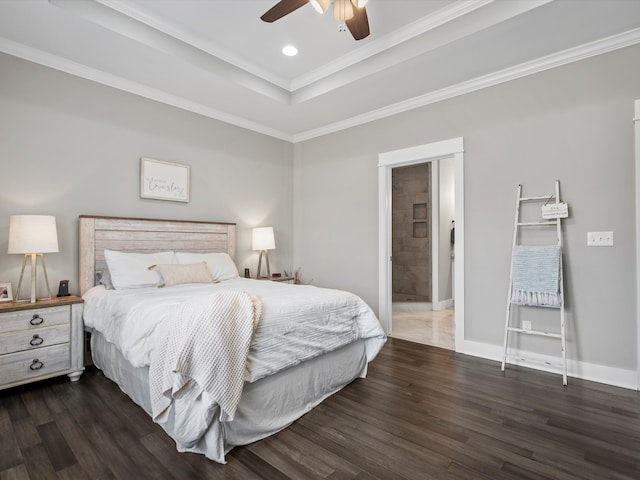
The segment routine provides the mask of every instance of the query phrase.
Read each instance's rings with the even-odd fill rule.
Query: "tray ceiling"
[[[367,6],[371,35],[357,43],[328,13],[320,17],[309,4],[269,25],[258,18],[278,0],[0,0],[0,51],[145,97],[292,142],[308,139],[505,81],[640,42],[640,1],[624,0],[370,0]],[[300,50],[296,57],[285,57],[280,50],[289,43]]]

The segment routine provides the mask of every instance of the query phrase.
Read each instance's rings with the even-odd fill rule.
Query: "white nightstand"
[[[0,303],[0,390],[19,385],[56,376],[67,374],[72,381],[77,381],[84,370],[83,361],[83,339],[82,306],[83,301],[80,297],[68,296],[30,303]]]

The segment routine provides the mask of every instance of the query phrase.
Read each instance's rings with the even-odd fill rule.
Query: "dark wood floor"
[[[316,479],[640,479],[640,395],[636,392],[569,378],[569,387],[563,387],[559,376],[513,367],[503,375],[497,363],[391,338],[370,368],[368,378],[356,381],[277,435],[231,452],[226,465],[217,464],[199,455],[178,453],[169,437],[97,370],[90,368],[76,385],[63,378],[0,392],[0,479],[127,479]]]

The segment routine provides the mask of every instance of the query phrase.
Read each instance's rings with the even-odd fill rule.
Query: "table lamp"
[[[51,299],[51,293],[43,253],[59,252],[55,217],[42,215],[10,215],[8,254],[24,254],[22,268],[16,294],[16,302],[25,302],[29,299],[19,300],[24,272],[29,257],[31,261],[31,290],[30,303],[36,303],[36,277],[37,261],[39,257],[44,275],[48,296],[40,299]]]
[[[273,227],[259,227],[252,230],[252,249],[261,251],[260,252],[257,273],[256,278],[270,278],[271,276],[268,255],[268,249],[275,249],[275,244]],[[267,270],[267,277],[260,277],[263,254],[265,258]]]

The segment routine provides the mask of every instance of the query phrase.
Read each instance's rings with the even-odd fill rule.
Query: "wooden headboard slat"
[[[82,215],[79,219],[80,255],[80,291],[81,295],[95,285],[96,272],[105,268],[104,249],[128,252],[148,253],[171,250],[175,251],[199,253],[216,252],[226,252],[235,257],[236,224],[230,223],[174,220],[166,220],[135,218],[90,216]]]
[[[209,223],[201,222],[194,222],[162,220],[142,219],[121,219],[115,218],[111,219],[101,218],[95,218],[95,230],[118,231],[152,231],[167,232],[171,231],[178,232],[213,232],[226,233],[230,225],[236,226],[234,224],[213,222]]]

